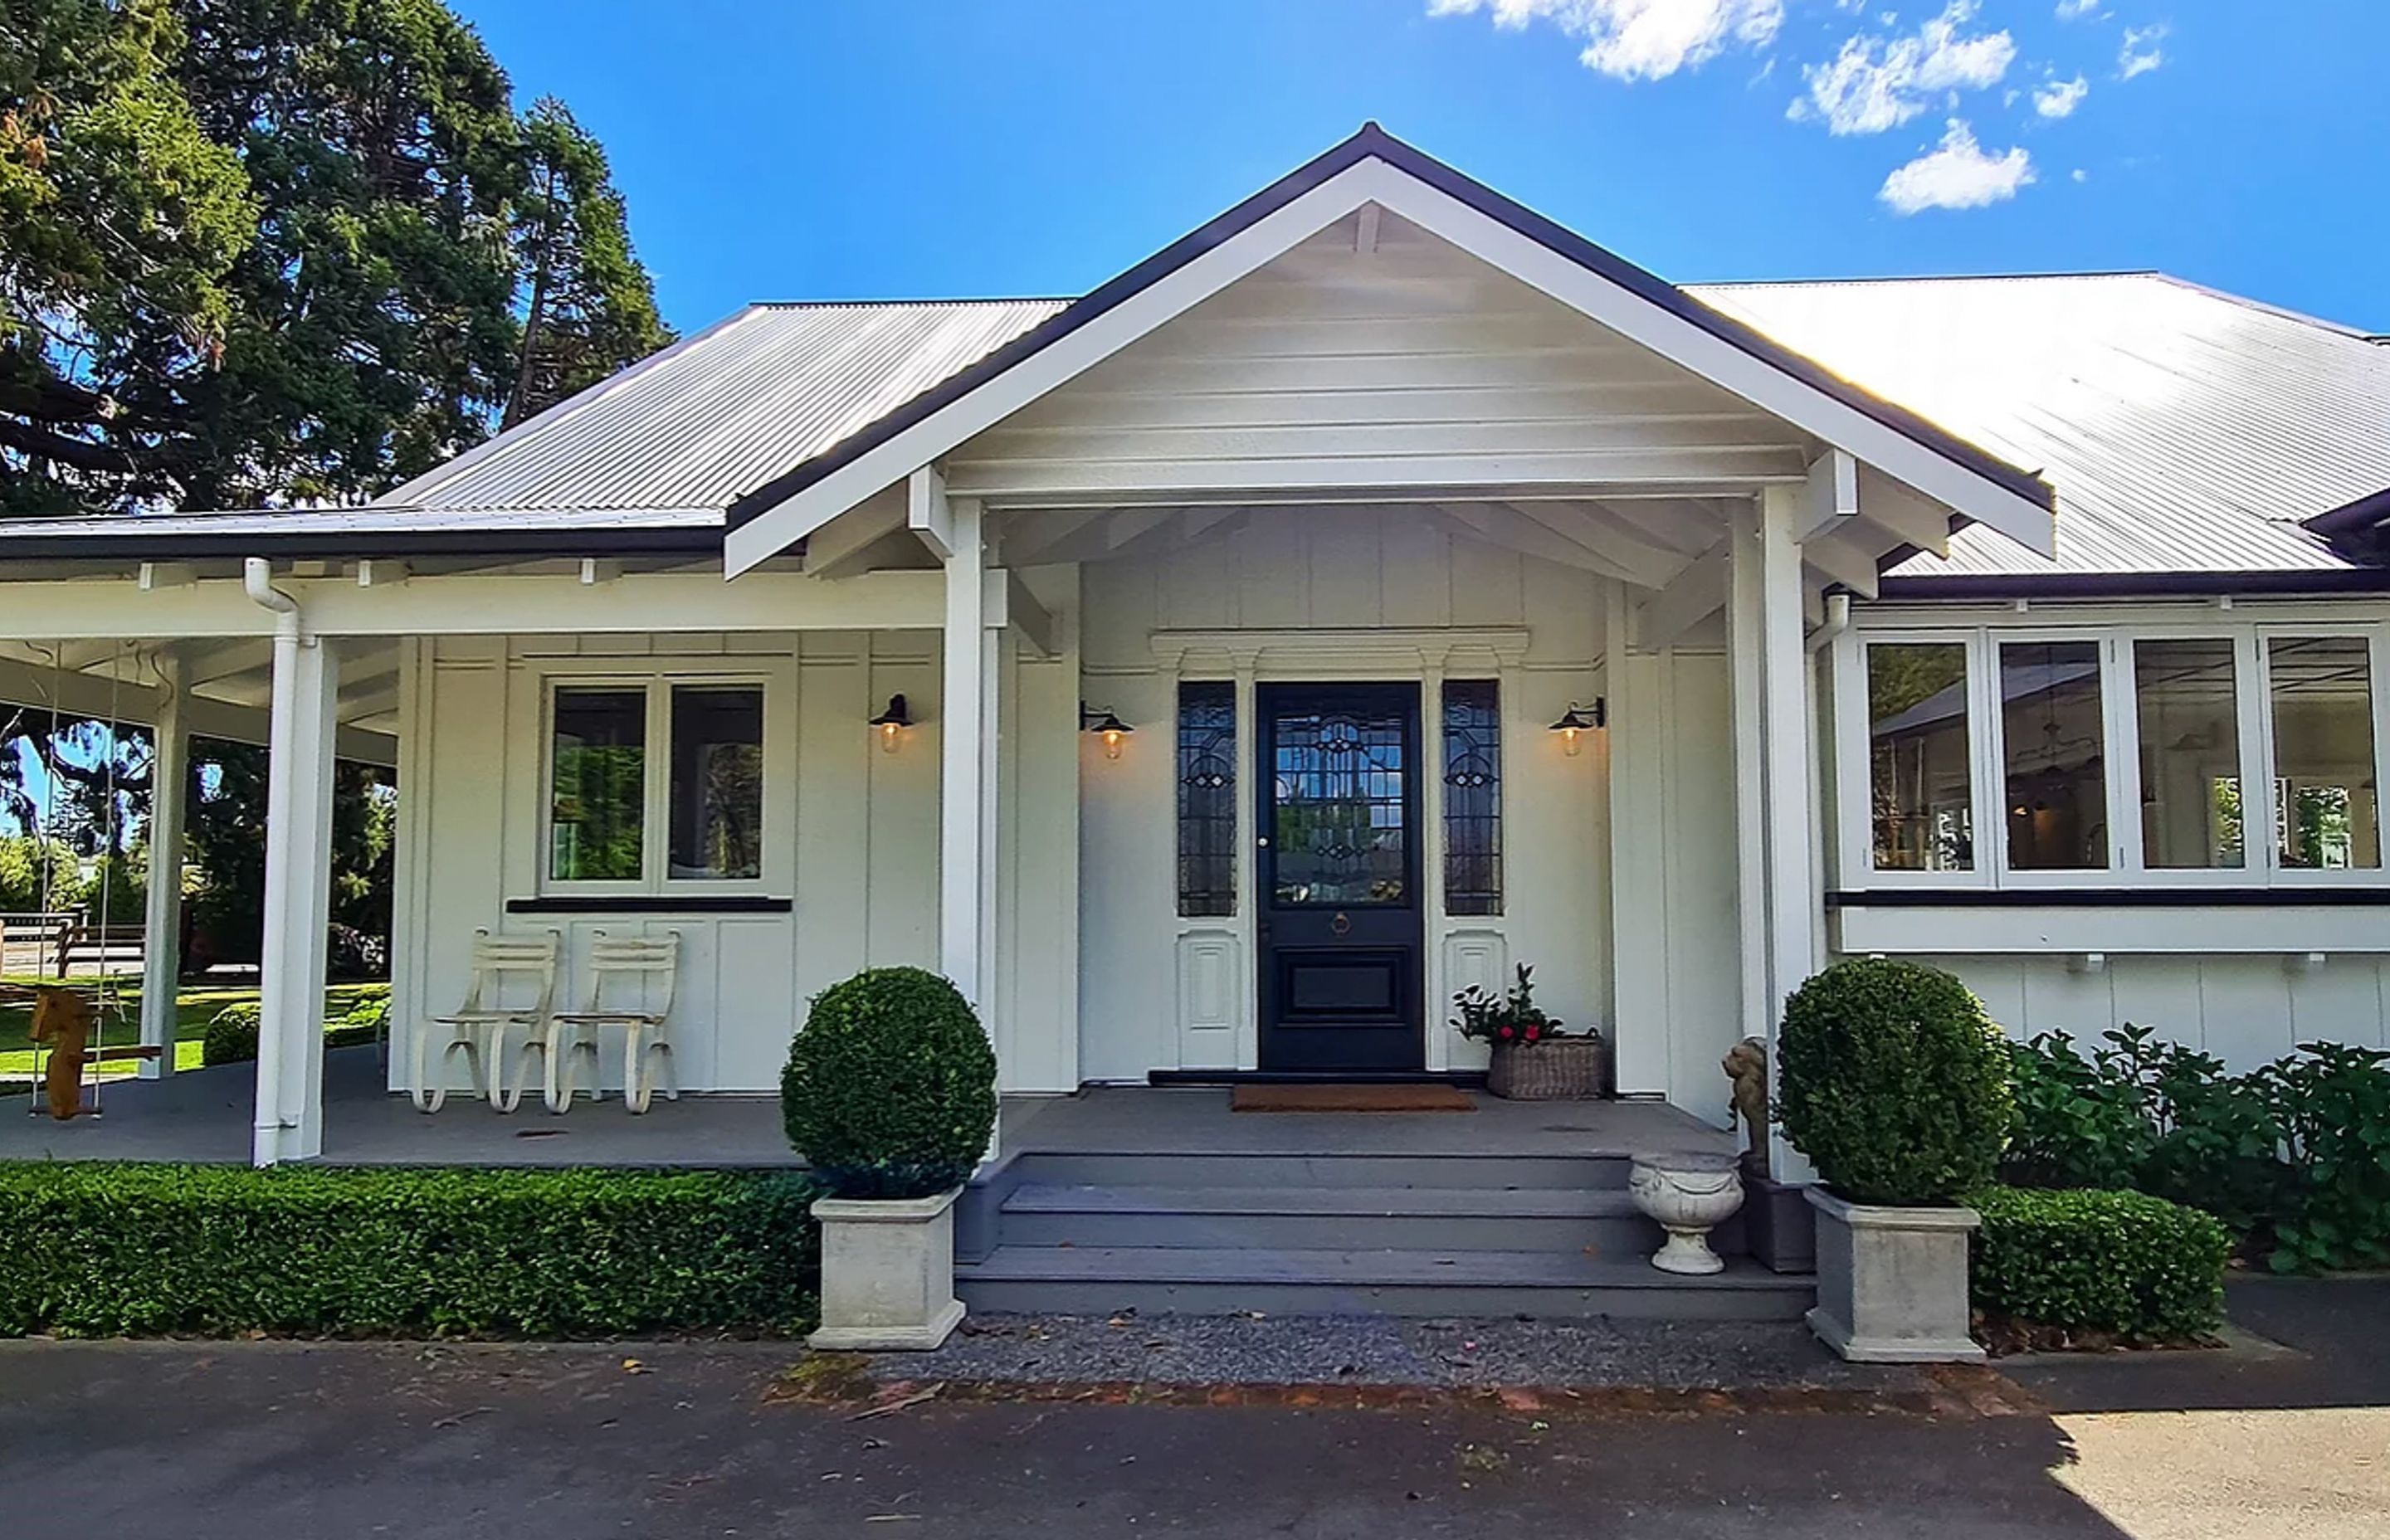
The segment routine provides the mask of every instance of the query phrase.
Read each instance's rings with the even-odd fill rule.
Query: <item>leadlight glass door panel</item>
[[[1261,953],[1261,1069],[1327,1073],[1416,1071],[1422,1065],[1420,918],[1419,907],[1420,692],[1414,685],[1266,686],[1257,689],[1261,849],[1257,872],[1264,908],[1256,925]]]

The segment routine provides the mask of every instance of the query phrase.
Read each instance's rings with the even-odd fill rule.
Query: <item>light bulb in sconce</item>
[[[1082,710],[1083,729],[1099,737],[1103,744],[1105,758],[1115,761],[1121,758],[1125,737],[1136,730],[1133,726],[1124,723],[1114,713],[1108,711],[1099,713],[1089,711],[1083,703]]]
[[[1574,757],[1580,754],[1584,734],[1606,727],[1606,699],[1598,698],[1589,709],[1573,702],[1561,718],[1550,725],[1549,730],[1560,736],[1565,756]]]
[[[883,751],[893,754],[898,751],[904,733],[913,725],[904,694],[895,694],[891,697],[886,710],[870,720],[869,725],[879,736]]]

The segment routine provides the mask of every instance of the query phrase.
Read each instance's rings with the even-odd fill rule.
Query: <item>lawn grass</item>
[[[228,1006],[257,1003],[261,995],[256,987],[232,988],[189,985],[178,991],[174,1068],[179,1071],[201,1068],[201,1039],[209,1021]],[[35,1072],[36,1051],[29,1044],[31,1005],[0,1005],[0,1080],[23,1080]],[[122,975],[109,980],[110,996],[122,1002],[123,1009],[105,1023],[104,1042],[110,1046],[136,1042],[142,990],[136,975]],[[330,986],[327,991],[326,1022],[328,1030],[337,1025],[363,993],[377,986],[349,983]],[[117,1059],[94,1067],[99,1073],[112,1077],[136,1074],[141,1060]],[[0,985],[28,989],[45,981],[31,977],[0,976]],[[96,987],[97,981],[77,978],[79,987]]]

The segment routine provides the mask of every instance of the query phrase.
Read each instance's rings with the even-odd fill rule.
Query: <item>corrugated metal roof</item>
[[[1950,561],[1913,558],[1899,575],[2343,572],[2354,564],[2298,522],[2390,485],[2390,351],[2349,330],[2152,274],[1698,286],[1689,291],[1830,369],[2019,466],[2045,471],[2060,494],[2055,563],[1979,526],[1954,536]],[[203,538],[257,533],[330,540],[343,534],[690,531],[717,527],[739,494],[827,450],[1056,314],[1065,301],[1016,301],[754,305],[361,508],[228,515],[152,515],[128,520],[0,521],[0,545],[112,536]]]
[[[1953,538],[1950,560],[1914,558],[1898,575],[2337,571],[2352,565],[2298,522],[2390,483],[2390,351],[2352,331],[2152,274],[1700,286],[1691,291],[1868,389],[1893,398],[2014,463],[2042,470],[2059,492],[2057,559],[2050,563],[1985,528],[1969,528]]]
[[[1023,301],[755,305],[542,414],[378,500],[384,505],[423,507],[726,507],[744,491],[837,443],[1062,308],[1062,301]]]

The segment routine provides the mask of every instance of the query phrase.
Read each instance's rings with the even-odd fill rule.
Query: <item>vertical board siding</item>
[[[424,1014],[452,1009],[465,992],[472,930],[558,931],[565,945],[558,1004],[574,1009],[586,998],[588,948],[599,934],[680,932],[684,949],[671,1030],[680,1083],[686,1089],[772,1092],[808,998],[867,966],[935,965],[937,641],[930,633],[812,633],[797,635],[444,638],[424,643],[408,695],[412,778],[403,795],[400,912],[407,918],[391,1085],[401,1089],[412,1074],[413,1037]],[[741,673],[766,678],[765,876],[756,892],[794,901],[786,915],[674,913],[667,894],[653,912],[508,915],[506,902],[541,892],[544,681],[577,668],[627,679]],[[906,695],[918,726],[895,754],[881,753],[866,724],[896,691]],[[619,1090],[623,1074],[621,1039],[610,1033],[601,1048],[602,1084]]]
[[[1444,1026],[1460,957],[1481,966],[1491,952],[1536,965],[1543,1003],[1567,1021],[1609,1023],[1608,844],[1601,812],[1606,759],[1592,748],[1571,759],[1546,727],[1573,701],[1590,701],[1601,689],[1599,658],[1607,585],[1588,573],[1541,563],[1456,534],[1414,508],[1256,507],[1240,526],[1163,556],[1137,555],[1082,568],[1084,697],[1139,727],[1120,760],[1107,760],[1091,742],[1079,760],[1079,1074],[1091,1081],[1139,1081],[1153,1068],[1234,1068],[1239,1038],[1251,1042],[1253,983],[1249,919],[1180,919],[1176,911],[1175,675],[1156,660],[1150,638],[1154,630],[1318,630],[1358,634],[1391,628],[1513,627],[1530,635],[1523,664],[1501,671],[1507,890],[1503,916],[1429,918],[1426,938],[1428,1063],[1466,1069],[1484,1063],[1484,1049],[1451,1037]],[[1350,674],[1331,651],[1312,662],[1263,663],[1263,678],[1291,680]],[[1458,651],[1447,662],[1450,677],[1493,677],[1493,658]],[[1239,742],[1240,798],[1256,797],[1252,742]],[[1225,659],[1189,658],[1189,676],[1224,677]],[[1221,988],[1228,987],[1231,1018],[1218,1019]]]

